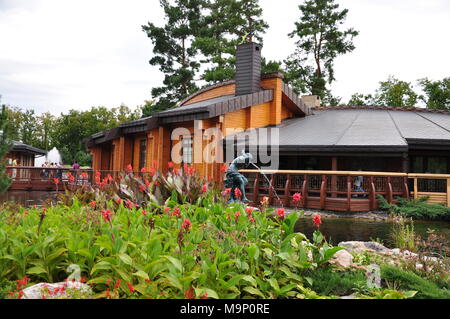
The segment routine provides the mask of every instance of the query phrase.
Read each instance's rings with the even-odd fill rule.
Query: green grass
[[[414,298],[419,299],[450,299],[450,291],[447,289],[440,289],[436,284],[421,277],[411,272],[403,270],[399,268],[393,266],[387,265],[381,265],[381,278],[386,282],[394,283],[398,286],[400,290],[413,290],[418,291]]]

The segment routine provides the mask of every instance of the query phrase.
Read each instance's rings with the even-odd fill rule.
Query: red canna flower
[[[277,217],[282,220],[285,218],[285,212],[284,208],[279,208],[278,210],[277,208],[276,215]]]
[[[60,182],[59,178],[54,178],[53,180],[56,185],[58,185]]]
[[[96,171],[95,174],[96,177],[100,177],[101,175],[102,174],[98,171]]]
[[[174,167],[174,163],[170,161],[168,163],[168,167],[169,169],[173,169]]]
[[[240,211],[236,211],[235,214],[235,221],[237,222],[239,218],[241,215]]]
[[[166,213],[170,212],[171,208],[169,207],[165,207],[164,210],[165,214]]]
[[[156,180],[154,183],[155,186],[158,186],[159,184],[158,180],[157,182]]]
[[[118,279],[115,284],[115,287],[116,289],[119,288],[121,280],[119,279]]]
[[[235,196],[235,197],[240,199],[242,196],[242,191],[241,193],[240,189],[236,188],[234,192]]]
[[[207,185],[203,185],[201,191],[203,192],[201,193],[206,193],[208,189]]]
[[[82,172],[81,175],[83,179],[87,179],[88,175],[86,172]]]
[[[116,201],[119,205],[124,201],[120,198],[117,198]]]
[[[134,293],[135,290],[132,284],[131,283],[127,283],[127,285],[131,293]]]
[[[301,194],[299,193],[295,193],[293,196],[293,201],[297,203],[301,201]]]
[[[90,206],[92,207],[96,207],[97,204],[95,200],[94,200],[90,202]]]
[[[222,164],[224,165],[221,165],[220,170],[223,174],[224,173],[227,171],[228,167],[226,164]]]
[[[113,215],[111,211],[109,210],[104,210],[102,213],[102,215],[105,221],[110,222],[111,222],[112,215]]]
[[[19,290],[18,299],[21,299],[23,297],[24,293],[22,290],[20,292]]]
[[[105,291],[104,296],[104,297],[109,298],[111,297],[110,290],[109,288]]]
[[[142,192],[144,192],[146,190],[146,186],[144,185],[140,185],[139,187],[139,191]]]
[[[251,216],[254,209],[253,207],[246,207],[245,210],[247,214],[248,218],[249,217]]]
[[[141,170],[141,173],[146,173],[147,171],[145,167],[144,166]]]
[[[313,221],[313,222],[318,229],[319,229],[319,228],[322,223],[321,219],[321,215],[320,214],[316,214],[315,216],[314,214]]]
[[[68,175],[68,178],[69,182],[73,183],[75,181],[75,177],[69,173],[71,175]]]
[[[223,197],[224,196],[228,196],[230,194],[231,190],[231,188],[227,188],[221,193]]]
[[[99,176],[96,176],[95,179],[95,184],[99,185],[100,183],[101,185],[101,180]]]
[[[130,164],[128,164],[126,168],[126,172],[128,173],[132,173],[133,171],[132,165]]]
[[[195,292],[192,286],[189,289],[184,292],[185,298],[188,299],[195,299]]]
[[[147,216],[147,212],[144,210],[141,211],[142,215]]]
[[[175,208],[171,215],[174,216],[178,217],[179,218],[181,217],[180,210],[178,207],[176,208]]]
[[[87,279],[85,276],[84,276],[80,278],[80,282],[83,283],[85,283]]]
[[[133,203],[128,199],[125,204],[125,206],[129,209],[131,209],[135,206],[134,203]]]
[[[150,186],[150,182],[147,180],[145,180],[145,186],[148,187]]]
[[[189,231],[191,225],[191,221],[189,219],[185,219],[182,225],[182,229],[186,230],[184,231]]]

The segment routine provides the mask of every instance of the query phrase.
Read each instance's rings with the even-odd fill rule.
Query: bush
[[[450,299],[450,291],[446,289],[440,289],[436,284],[421,277],[411,272],[403,270],[399,268],[393,266],[387,265],[381,265],[381,278],[385,281],[383,282],[393,283],[401,289],[418,291],[414,298],[419,299]]]
[[[330,269],[318,269],[305,275],[312,279],[312,289],[322,295],[336,295],[338,296],[349,295],[353,293],[355,289],[358,289],[366,285],[366,276],[364,270],[348,271],[333,271]]]
[[[379,205],[380,208],[396,215],[400,215],[404,217],[416,219],[444,220],[450,220],[450,207],[445,206],[440,204],[430,204],[426,202],[427,198],[425,197],[417,199],[412,199],[408,200],[400,197],[397,198],[398,202],[397,204],[389,204],[382,196],[378,195]]]

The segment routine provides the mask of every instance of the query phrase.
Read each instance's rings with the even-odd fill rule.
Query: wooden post
[[[322,175],[322,179],[320,191],[320,209],[322,209],[322,211],[325,207],[326,193],[326,183],[327,179],[326,175]]]
[[[377,208],[376,194],[376,190],[375,186],[373,182],[373,178],[371,178],[372,180],[370,184],[370,192],[369,196],[370,202],[370,210],[373,210]]]
[[[336,175],[332,175],[331,178],[331,189],[332,193],[331,197],[337,197],[337,194],[332,192],[338,191],[337,190],[337,177]],[[337,157],[332,157],[331,163],[331,167],[332,171],[337,171],[338,169]]]
[[[447,181],[447,206],[450,207],[450,178],[448,178]]]
[[[390,205],[393,201],[393,191],[391,182],[391,178],[389,177],[387,177],[387,200]]]
[[[416,199],[418,198],[417,192],[418,194],[418,186],[417,179],[415,176],[414,181],[414,192],[413,196],[415,200]]]
[[[302,190],[303,206],[305,208],[307,207],[308,189],[308,184],[307,175],[304,175],[304,181],[302,186]]]
[[[408,179],[409,178],[405,177],[403,179],[404,195],[405,199],[409,199],[410,196],[409,191],[408,183]]]
[[[287,206],[289,206],[290,198],[290,190],[291,178],[289,173],[287,176],[287,177],[285,185],[284,193],[285,193],[284,201],[284,205]]]
[[[351,176],[347,176],[347,211],[351,212],[351,193],[352,189],[351,182]]]

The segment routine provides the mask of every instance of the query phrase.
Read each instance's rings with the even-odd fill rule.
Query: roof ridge
[[[402,133],[397,124],[397,123],[393,117],[389,109],[388,112],[387,112],[393,123],[399,135],[408,146],[409,147],[408,141],[407,140]]]
[[[345,106],[323,106],[310,108],[313,110],[337,110],[360,109],[377,110],[381,110],[404,111],[409,111],[423,113],[431,113],[446,114],[450,114],[450,110],[444,109],[434,109],[415,107],[405,107],[383,106],[368,105],[356,106],[349,106],[343,105]]]
[[[362,112],[358,112],[357,114],[348,126],[348,127],[344,129],[342,133],[333,145],[337,145],[339,142],[350,128],[352,127],[354,123],[359,117],[361,113]]]

